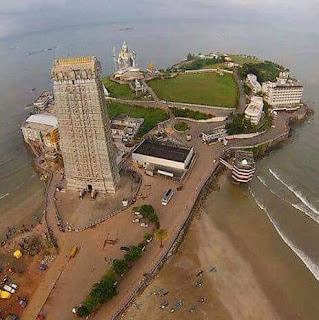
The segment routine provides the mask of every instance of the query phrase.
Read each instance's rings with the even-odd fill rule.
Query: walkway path
[[[235,68],[234,73],[234,78],[237,85],[237,87],[239,91],[239,96],[237,108],[236,113],[243,113],[246,107],[246,95],[243,86],[242,82],[239,75],[238,70],[239,69]]]

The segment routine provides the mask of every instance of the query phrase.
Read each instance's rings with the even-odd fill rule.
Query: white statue
[[[123,72],[136,68],[136,52],[133,51],[132,54],[128,49],[128,47],[125,41],[124,40],[122,47],[121,51],[120,51],[117,60],[115,54],[115,49],[112,50],[114,50],[114,54],[113,54],[117,71],[121,71]]]

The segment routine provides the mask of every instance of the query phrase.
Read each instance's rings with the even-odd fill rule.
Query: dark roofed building
[[[143,140],[135,149],[132,154],[132,159],[137,163],[145,168],[151,165],[156,167],[167,168],[167,170],[183,170],[187,169],[193,157],[194,153],[194,148],[189,148],[178,147],[147,140]]]

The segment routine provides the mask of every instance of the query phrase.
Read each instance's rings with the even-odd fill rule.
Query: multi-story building
[[[262,89],[261,84],[258,82],[257,77],[255,74],[247,74],[246,83],[249,86],[253,93],[257,93],[261,91]]]
[[[276,82],[266,82],[262,83],[262,91],[265,95],[265,101],[269,104],[276,107],[290,107],[292,108],[300,105],[303,93],[303,86],[298,83],[297,80],[289,78],[289,72],[281,72]]]
[[[45,110],[48,106],[53,100],[53,96],[51,92],[47,91],[45,91],[41,93],[41,94],[33,104],[35,113],[39,113]]]
[[[145,119],[141,118],[137,118],[125,117],[123,118],[119,118],[112,120],[111,127],[112,134],[112,138],[115,140],[120,140],[124,142],[128,142],[134,139]]]
[[[119,180],[119,169],[116,163],[116,152],[112,141],[109,116],[108,115],[102,84],[100,78],[101,71],[101,66],[96,57],[79,57],[75,58],[59,59],[54,62],[51,74],[53,84],[53,88],[60,133],[60,142],[68,188],[113,193],[116,191]]]
[[[59,151],[59,140],[58,121],[56,116],[49,114],[42,113],[44,114],[39,114],[31,115],[24,123],[21,128],[25,142],[27,143],[41,154],[44,154],[46,158],[51,158],[48,160],[55,160],[57,156],[57,152]]]
[[[253,177],[256,169],[253,154],[252,152],[242,151],[243,150],[239,150],[235,152],[235,156],[233,166],[232,173],[232,177],[235,182],[241,183],[245,183],[250,181]]]
[[[264,105],[262,97],[254,96],[251,97],[251,102],[250,102],[245,110],[244,115],[245,113],[245,118],[251,121],[251,123],[257,125],[259,122],[261,118],[263,110],[263,105]]]

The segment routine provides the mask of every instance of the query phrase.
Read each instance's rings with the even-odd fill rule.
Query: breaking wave
[[[258,180],[273,194],[277,197],[284,201],[296,209],[306,214],[306,215],[317,223],[319,224],[319,215],[315,213],[315,212],[302,202],[300,203],[295,204],[281,197],[276,194],[261,177],[257,176]]]
[[[277,173],[271,169],[269,169],[269,172],[279,181],[291,191],[302,203],[316,214],[318,215],[319,213],[318,209],[312,204],[308,201],[306,197],[302,195],[302,193],[294,188],[294,187],[289,185],[284,181],[281,178],[278,173]]]
[[[310,209],[306,205],[302,203],[297,203],[299,204],[292,204],[293,207],[298,210],[304,213],[319,224],[319,216]]]
[[[259,207],[261,209],[266,213],[270,221],[282,239],[291,250],[296,254],[309,270],[313,275],[316,279],[318,282],[319,280],[319,266],[307,255],[292,242],[284,233],[280,228],[278,224],[275,221],[270,215],[267,209],[254,194],[250,188],[251,195],[252,195],[256,203]]]

